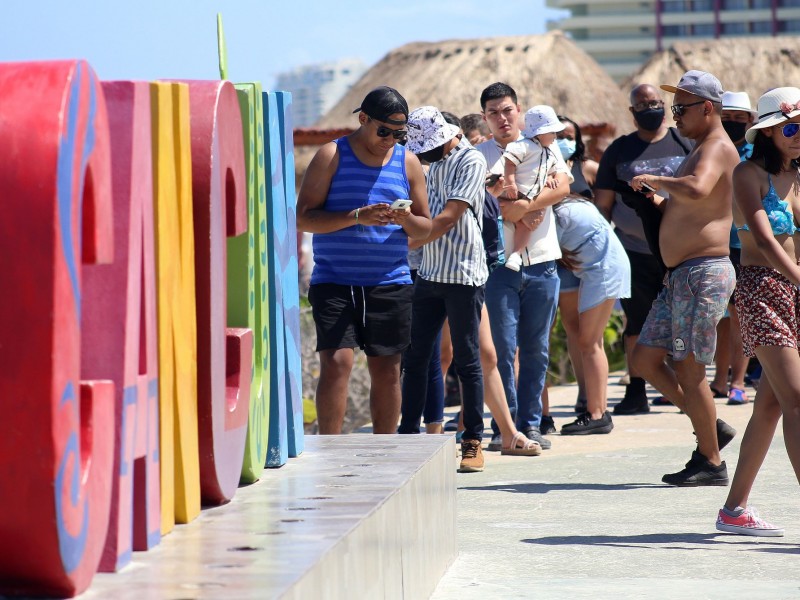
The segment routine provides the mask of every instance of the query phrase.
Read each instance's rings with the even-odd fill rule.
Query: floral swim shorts
[[[798,304],[800,293],[793,284],[775,269],[762,266],[742,266],[736,292],[736,303],[741,326],[744,352],[747,357],[755,356],[755,348],[763,346],[772,346],[798,348]]]
[[[699,257],[684,262],[668,271],[665,277],[665,284],[652,306],[641,332],[638,343],[647,346],[665,348],[676,361],[684,360],[692,352],[698,363],[709,365],[713,362],[716,346],[716,326],[724,315],[730,298],[736,284],[734,268],[728,257]]]

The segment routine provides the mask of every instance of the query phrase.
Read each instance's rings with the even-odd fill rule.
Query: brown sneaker
[[[461,444],[462,457],[458,471],[463,473],[478,472],[482,472],[484,468],[484,461],[481,444],[480,440],[464,440]]]

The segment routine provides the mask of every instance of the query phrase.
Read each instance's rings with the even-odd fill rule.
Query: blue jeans
[[[456,370],[462,387],[463,403],[464,439],[481,440],[483,431],[483,378],[480,360],[478,332],[485,288],[463,285],[438,283],[416,278],[412,311],[411,344],[406,352],[402,391],[402,403],[401,420],[398,433],[419,433],[427,392],[429,365],[436,341],[445,319],[449,320]]]
[[[486,285],[486,304],[498,361],[498,369],[502,379],[510,411],[517,428],[523,432],[540,425],[542,413],[542,397],[549,360],[549,340],[550,330],[556,313],[560,284],[555,261],[548,261],[540,264],[524,267],[518,272],[505,268],[498,268],[492,272]],[[514,361],[516,351],[519,346],[519,383],[515,385]],[[499,434],[499,429],[493,419],[492,428],[495,435]]]

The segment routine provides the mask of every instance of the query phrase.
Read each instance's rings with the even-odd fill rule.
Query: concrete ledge
[[[206,510],[194,522],[178,527],[153,550],[134,554],[133,563],[117,574],[98,574],[82,599],[111,598],[119,599],[168,598],[196,599],[217,598],[257,599],[272,598],[428,598],[457,555],[456,518],[456,450],[453,436],[349,435],[351,436],[307,436],[305,452],[279,469],[266,471],[261,481],[239,489],[230,505]]]

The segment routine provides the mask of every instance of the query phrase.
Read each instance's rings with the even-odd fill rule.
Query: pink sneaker
[[[754,508],[749,507],[738,517],[731,517],[726,514],[720,509],[716,523],[716,529],[724,532],[736,534],[763,537],[784,537],[784,529],[778,527],[767,522],[759,517]]]

